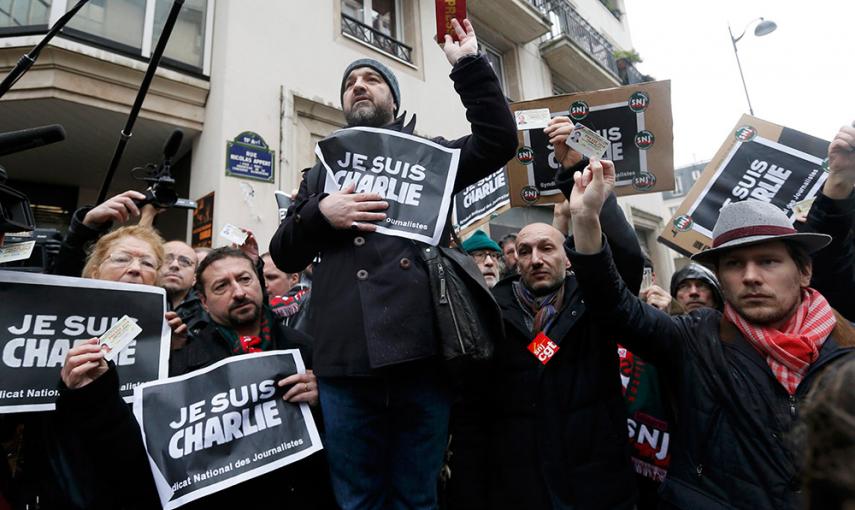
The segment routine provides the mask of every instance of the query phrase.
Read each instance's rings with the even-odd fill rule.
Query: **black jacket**
[[[524,312],[512,290],[513,283],[519,280],[519,275],[501,280],[493,289],[504,319],[506,338],[497,340],[494,356],[482,387],[470,379],[461,410],[459,405],[453,432],[449,499],[451,508],[528,509],[618,509],[634,507],[636,494],[634,476],[630,465],[625,405],[622,397],[616,343],[609,333],[590,318],[576,280],[577,269],[573,267],[565,282],[564,304],[548,336],[560,345],[557,353],[545,366],[526,349],[533,337]],[[636,237],[612,194],[608,199],[601,215],[602,227],[612,235],[620,247],[622,274],[633,288],[638,289],[642,279],[643,257]],[[488,438],[486,464],[480,466],[470,457],[480,453],[476,445],[480,436]],[[481,414],[481,425],[472,427],[459,412]],[[479,400],[487,403],[487,409],[477,409]],[[488,476],[478,476],[483,470]]]
[[[855,234],[852,229],[855,224],[855,191],[848,198],[840,200],[832,200],[820,192],[811,208],[807,220],[807,226],[811,231],[831,235],[833,240],[830,245],[812,254],[813,268],[812,287],[819,291],[828,300],[831,305],[850,321],[855,320],[855,302],[852,298],[852,290],[855,286]]]
[[[75,488],[80,492],[81,509],[140,509],[161,508],[138,425],[130,409],[119,396],[119,385],[116,367],[111,364],[109,371],[85,387],[75,390],[62,389],[56,405],[58,422],[80,446],[76,451],[86,452],[87,457],[81,465],[87,470],[82,476],[90,485]],[[320,509],[335,508],[322,452],[290,465],[189,504],[185,508],[209,508],[213,505],[225,508],[268,508],[272,497],[284,507]],[[208,366],[232,355],[228,343],[211,323],[196,336],[191,337],[185,347],[170,353],[170,375],[175,376]],[[278,321],[272,329],[276,349],[299,348],[307,367],[311,367],[311,338],[286,327]]]
[[[307,178],[320,174],[317,166],[305,174],[297,198],[269,245],[276,266],[287,272],[302,271],[320,252],[322,260],[314,266],[312,305],[310,309],[309,328],[315,339],[315,371],[320,376],[371,375],[375,368],[428,358],[437,354],[438,348],[427,270],[416,249],[416,244],[406,239],[373,233],[359,233],[333,229],[319,210],[319,201],[326,196],[317,186],[308,187]],[[441,145],[461,149],[459,168],[454,188],[456,192],[495,171],[512,157],[517,145],[516,126],[496,77],[483,55],[461,59],[454,67],[450,76],[465,108],[473,133],[457,140],[433,139]],[[401,119],[386,128],[412,133],[412,124],[405,127]]]
[[[611,253],[607,243],[599,254],[587,255],[568,250],[590,313],[600,321],[623,331],[626,347],[658,367],[675,393],[680,424],[672,438],[672,459],[668,474],[660,492],[661,499],[670,506],[694,510],[719,509],[785,510],[802,508],[798,458],[803,448],[796,442],[792,433],[802,402],[818,373],[825,367],[844,358],[855,347],[855,330],[839,315],[836,327],[821,349],[819,358],[810,369],[792,398],[775,378],[764,358],[719,311],[705,308],[683,315],[672,317],[642,302],[625,287],[611,261]]]

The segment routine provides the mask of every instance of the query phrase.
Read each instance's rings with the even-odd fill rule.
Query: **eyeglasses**
[[[159,267],[156,259],[147,255],[138,256],[125,252],[115,252],[110,254],[108,258],[104,262],[117,267],[122,267],[122,268],[130,266],[134,260],[138,260],[141,268],[154,271]]]
[[[164,262],[167,266],[177,260],[179,265],[183,268],[190,268],[195,266],[197,263],[187,257],[182,255],[177,256],[177,257],[173,254],[166,254]]]
[[[491,251],[481,251],[477,252],[473,252],[469,254],[478,262],[484,262],[489,255],[493,260],[497,262],[501,259],[501,255],[499,252]]]

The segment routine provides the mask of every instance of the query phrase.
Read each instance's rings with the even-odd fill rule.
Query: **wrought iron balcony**
[[[371,45],[397,58],[412,63],[412,48],[388,35],[381,32],[368,25],[367,25],[352,17],[342,13],[342,32]]]
[[[548,2],[548,9],[557,17],[559,34],[566,36],[590,57],[615,76],[619,78],[619,72],[614,55],[614,47],[577,12],[566,0],[553,0]],[[530,0],[534,2],[539,0]]]

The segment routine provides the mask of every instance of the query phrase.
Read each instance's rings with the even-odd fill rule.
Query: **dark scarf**
[[[218,324],[216,324],[217,329],[224,339],[228,342],[233,354],[243,354],[247,353],[268,351],[274,349],[274,344],[271,333],[271,325],[273,322],[273,314],[268,306],[263,306],[262,309],[260,329],[260,336],[239,336],[235,330]]]
[[[565,286],[563,282],[556,290],[548,294],[541,296],[537,296],[523,284],[520,279],[512,284],[513,291],[520,305],[533,316],[532,334],[535,335],[542,331],[546,334],[558,315],[558,311],[562,308],[563,302]]]

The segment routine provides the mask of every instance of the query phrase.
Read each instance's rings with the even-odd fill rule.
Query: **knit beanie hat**
[[[383,78],[389,87],[391,91],[395,105],[394,115],[396,115],[400,106],[400,93],[398,81],[393,72],[386,66],[382,63],[374,59],[368,58],[361,58],[351,63],[345,70],[342,78],[340,92],[340,99],[342,103],[346,80],[352,71],[359,68],[366,67],[370,68],[379,73]]]
[[[498,252],[502,251],[499,245],[488,236],[484,231],[478,230],[470,237],[462,243],[462,247],[465,252],[470,253],[474,251],[486,249]]]

